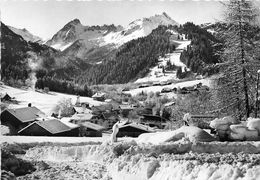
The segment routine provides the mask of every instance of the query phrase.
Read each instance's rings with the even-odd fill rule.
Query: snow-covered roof
[[[44,113],[37,108],[35,107],[23,107],[25,108],[9,109],[4,110],[8,112],[11,114],[16,117],[16,118],[22,122],[27,122],[35,120],[37,120],[35,119],[44,115]]]
[[[83,114],[74,114],[71,118],[71,119],[76,120],[90,120],[93,116],[94,115],[89,113],[85,113]]]
[[[89,122],[85,122],[81,124],[82,126],[95,130],[99,131],[105,129],[104,127],[97,124],[96,124]]]
[[[132,127],[133,128],[142,130],[148,132],[153,132],[154,130],[150,127],[142,124],[132,123],[127,124],[127,122],[125,125],[121,126],[119,126],[119,129],[122,129],[128,127]]]
[[[82,107],[79,107],[75,106],[74,109],[77,113],[82,113],[91,114],[92,112],[92,110]]]
[[[92,97],[93,98],[99,97],[103,97],[107,94],[100,92],[95,93]]]
[[[58,120],[50,120],[46,121],[37,121],[32,123],[19,131],[18,133],[20,133],[26,129],[31,127],[32,125],[36,124],[41,127],[43,128],[52,134],[55,134],[63,132],[70,131],[71,129],[71,128],[60,121]]]

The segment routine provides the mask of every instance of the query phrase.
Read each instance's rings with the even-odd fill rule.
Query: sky
[[[32,1],[34,0],[25,1],[21,0],[11,1],[0,0],[1,19],[4,24],[19,28],[25,28],[35,35],[39,36],[45,40],[50,38],[67,23],[77,17],[83,25],[95,25],[112,24],[125,26],[133,21],[144,17],[148,17],[165,12],[174,20],[182,24],[188,21],[196,24],[200,24],[208,22],[214,22],[222,19],[222,6],[220,2],[216,1],[197,0],[197,1],[185,0],[179,1],[177,0],[173,1],[167,0],[163,1],[157,0],[130,1],[132,0],[118,1],[72,1],[65,0],[61,1]]]

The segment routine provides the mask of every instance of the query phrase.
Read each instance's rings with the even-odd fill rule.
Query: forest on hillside
[[[166,26],[159,26],[157,29],[153,30],[151,34],[146,37],[136,39],[129,42],[124,45],[116,52],[114,59],[110,60],[105,60],[101,65],[97,65],[90,69],[82,73],[82,75],[76,79],[79,84],[89,83],[87,84],[107,84],[122,83],[126,83],[139,77],[146,75],[151,67],[155,66],[158,61],[158,57],[167,53],[173,52],[175,50],[176,44],[170,42],[170,32],[165,31],[168,29]]]
[[[186,36],[190,41],[191,39],[191,43],[187,48],[187,49],[183,51],[180,57],[180,60],[194,73],[205,75],[210,75],[215,74],[218,72],[218,68],[214,65],[219,62],[220,58],[217,52],[221,50],[221,40],[217,38],[217,37],[213,35],[205,29],[200,27],[201,26],[196,25],[191,22],[187,22],[182,26],[180,26],[179,31],[180,32],[186,35]],[[184,78],[190,73],[184,72],[182,72],[180,68],[177,71],[177,77],[180,78]]]

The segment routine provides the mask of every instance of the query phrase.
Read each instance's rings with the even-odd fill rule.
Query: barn
[[[1,114],[1,124],[2,124],[9,127],[10,131],[10,134],[14,134],[13,135],[17,134],[17,132],[31,123],[37,120],[37,118],[38,118],[44,115],[44,113],[37,108],[35,107],[23,107],[25,108],[12,109],[8,109],[4,110]]]
[[[99,101],[105,101],[105,95],[107,94],[100,92],[98,92],[92,96],[93,99]]]
[[[80,125],[80,136],[93,137],[102,137],[102,132],[104,129],[104,127],[90,122],[85,122],[81,124]]]
[[[5,95],[1,94],[1,100],[2,102],[7,101],[11,101],[12,98],[9,96],[10,95],[6,93]]]
[[[124,136],[131,137],[138,137],[140,134],[145,133],[149,133],[154,131],[148,126],[142,125],[143,124],[129,123],[131,124],[126,124],[120,127],[119,126],[119,131],[117,135],[117,137],[126,137]]]
[[[18,132],[19,135],[32,136],[71,136],[78,137],[79,135],[79,127],[72,128],[66,125],[60,121],[55,119],[52,120],[42,121],[38,121],[34,122],[22,129]]]
[[[132,105],[126,104],[121,104],[123,105],[119,105],[119,107],[120,111],[123,116],[123,117],[127,117],[128,116],[130,111],[134,110],[134,107]]]

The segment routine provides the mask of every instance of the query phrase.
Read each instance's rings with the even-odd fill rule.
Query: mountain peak
[[[148,18],[143,18],[146,20],[150,21],[159,25],[179,25],[179,23],[175,21],[165,12],[161,13],[163,14],[157,14]]]
[[[80,20],[76,18],[74,19],[67,24],[75,24],[73,25],[81,24]]]
[[[163,12],[162,15],[169,19],[171,19],[171,17],[165,12]]]

